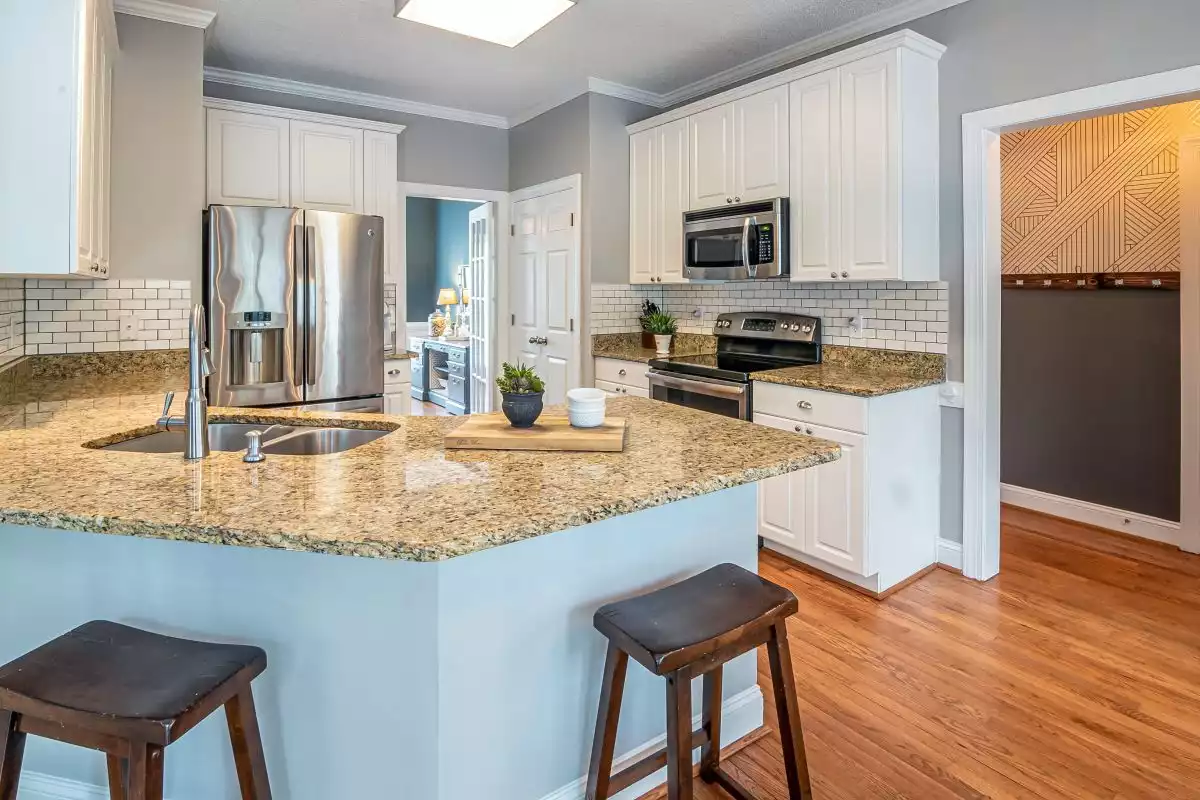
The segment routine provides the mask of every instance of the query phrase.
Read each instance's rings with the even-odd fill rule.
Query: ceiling
[[[657,106],[677,102],[713,87],[691,85],[785,47],[792,52],[719,78],[726,83],[805,54],[796,44],[811,39],[826,48],[964,0],[578,0],[578,4],[513,50],[395,18],[392,0],[217,0],[217,18],[207,32],[206,67],[256,74],[475,112],[517,121],[580,94],[596,78],[648,93],[626,92]]]

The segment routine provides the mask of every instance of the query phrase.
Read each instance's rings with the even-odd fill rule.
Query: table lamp
[[[455,288],[444,288],[440,290],[437,302],[438,305],[444,305],[447,318],[450,318],[450,306],[458,304],[458,297]]]

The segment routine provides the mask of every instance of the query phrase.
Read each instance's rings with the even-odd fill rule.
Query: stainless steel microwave
[[[789,275],[788,236],[789,202],[786,197],[773,200],[727,206],[684,214],[684,277],[691,280],[737,281],[785,277]]]

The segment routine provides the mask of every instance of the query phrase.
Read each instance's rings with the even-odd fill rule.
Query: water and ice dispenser
[[[247,311],[228,314],[225,319],[230,349],[228,382],[231,387],[244,387],[278,383],[284,380],[285,350],[285,334],[287,326],[287,313],[264,311]]]

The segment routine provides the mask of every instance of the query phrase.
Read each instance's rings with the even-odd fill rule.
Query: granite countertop
[[[619,333],[615,334],[595,334],[592,338],[592,356],[645,363],[655,358],[659,358],[654,348],[642,348],[640,333]],[[675,336],[670,355],[695,355],[712,354],[716,352],[716,337],[711,335],[682,333]]]
[[[418,357],[416,353],[406,350],[402,350],[390,353],[385,353],[384,358],[385,361],[408,360]]]
[[[873,397],[940,384],[945,381],[945,359],[942,355],[826,345],[823,349],[823,363],[817,365],[793,367],[754,373],[750,376],[755,381],[867,397]]]
[[[609,414],[630,419],[625,453],[561,453],[445,451],[442,435],[464,422],[464,417],[413,417],[211,408],[211,420],[346,426],[390,430],[390,434],[359,448],[337,455],[306,457],[269,456],[261,465],[244,464],[239,453],[217,453],[199,462],[186,462],[178,455],[103,451],[84,447],[150,431],[161,410],[162,390],[184,388],[184,370],[158,366],[145,373],[65,377],[49,375],[8,382],[0,401],[0,457],[6,473],[0,487],[0,522],[122,535],[414,561],[443,560],[824,463],[841,457],[837,444],[634,397],[609,400]]]

